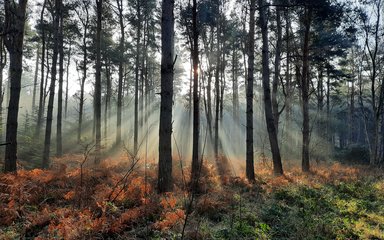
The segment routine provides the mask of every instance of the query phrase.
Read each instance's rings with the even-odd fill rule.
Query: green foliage
[[[384,213],[382,193],[378,192],[375,188],[375,184],[368,181],[355,181],[357,182],[332,184],[326,185],[318,189],[316,189],[305,186],[281,189],[273,193],[272,199],[267,202],[262,210],[261,219],[271,226],[271,235],[272,239],[355,239],[368,238],[381,239],[384,235],[384,222],[382,217]]]
[[[233,225],[232,228],[222,228],[217,231],[212,238],[217,239],[270,239],[270,235],[269,235],[271,228],[268,224],[260,222],[256,222],[250,223],[248,221],[244,220],[238,220],[240,221],[236,221]]]

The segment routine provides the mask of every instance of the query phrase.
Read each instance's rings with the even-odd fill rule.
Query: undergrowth
[[[62,159],[56,159],[56,167],[50,170],[21,170],[16,174],[0,174],[0,239],[178,239],[182,238],[187,239],[384,239],[384,178],[382,172],[363,166],[347,166],[339,164],[320,164],[311,174],[304,174],[295,166],[288,168],[285,176],[274,179],[268,166],[257,166],[257,180],[255,184],[250,184],[241,176],[221,176],[214,165],[205,163],[200,183],[202,192],[193,201],[192,208],[188,212],[188,174],[190,170],[185,166],[182,172],[176,162],[174,168],[175,192],[159,195],[155,192],[157,165],[153,164],[144,172],[144,168],[136,167],[127,174],[132,165],[129,160],[121,161],[106,160],[98,167],[86,166],[81,172],[75,157],[67,156]]]

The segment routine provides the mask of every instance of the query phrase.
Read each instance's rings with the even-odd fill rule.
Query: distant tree
[[[77,137],[77,141],[80,142],[81,140],[84,114],[85,90],[85,85],[87,77],[88,71],[88,43],[90,23],[90,15],[89,11],[90,5],[90,0],[85,0],[78,3],[81,7],[75,8],[77,16],[80,21],[83,30],[82,37],[82,43],[80,48],[82,49],[82,59],[80,68],[82,71],[82,77],[80,81],[80,87],[79,106],[78,113],[79,111],[78,122]]]
[[[242,74],[241,57],[240,53],[241,49],[241,43],[242,39],[241,38],[242,34],[240,30],[240,23],[235,17],[235,13],[232,13],[231,16],[232,18],[229,23],[229,48],[231,52],[231,66],[232,88],[232,111],[233,117],[236,123],[240,122],[239,121],[240,109],[239,96],[239,77]]]
[[[40,45],[38,42],[36,52],[35,69],[33,85],[32,98],[32,102],[31,107],[32,111],[35,111],[36,109],[36,101],[37,83],[38,80],[39,64],[41,50],[40,49]]]
[[[174,0],[163,0],[162,5],[162,41],[161,84],[161,98],[160,115],[159,138],[159,161],[158,184],[158,190],[160,193],[164,192],[168,192],[172,190],[173,183],[172,176],[172,116],[173,94],[174,61]]]
[[[142,52],[141,45],[142,27],[143,29],[142,23],[143,15],[144,1],[134,0],[130,0],[131,8],[132,6],[132,11],[134,16],[132,16],[133,22],[133,27],[135,28],[136,32],[135,38],[136,42],[135,60],[134,67],[135,80],[134,85],[134,134],[133,138],[134,146],[133,148],[136,155],[138,153],[139,129],[139,88],[140,72],[141,60],[140,62]]]
[[[18,118],[20,94],[21,86],[22,64],[23,49],[24,29],[26,18],[26,14],[27,0],[20,0],[17,2],[9,0],[4,0],[4,5],[5,17],[3,33],[5,33],[4,43],[9,53],[10,62],[9,64],[9,68],[11,87],[11,93],[8,108],[6,138],[6,142],[11,143],[6,146],[5,155],[5,163],[4,168],[5,172],[16,172],[17,170],[16,162],[17,158],[17,140]]]
[[[367,6],[367,10],[361,12],[360,16],[364,37],[364,41],[366,58],[366,62],[369,67],[369,92],[370,112],[364,111],[363,113],[367,131],[366,132],[370,154],[370,164],[373,165],[382,162],[381,152],[383,152],[382,145],[383,139],[382,134],[380,134],[384,108],[384,81],[382,76],[380,76],[381,70],[383,66],[382,63],[382,49],[381,47],[383,43],[382,39],[383,33],[382,26],[383,0],[376,0],[374,1],[362,1],[364,7]],[[372,127],[369,127],[369,122],[372,122]],[[367,17],[370,15],[374,17],[374,18]]]

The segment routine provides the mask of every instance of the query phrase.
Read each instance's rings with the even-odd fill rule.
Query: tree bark
[[[95,163],[98,164],[101,158],[100,153],[101,155],[101,42],[102,20],[102,14],[103,0],[96,0],[97,19],[96,38],[96,64],[95,89],[94,98],[95,104],[94,102],[95,108]]]
[[[118,69],[118,87],[117,108],[117,113],[116,134],[116,145],[119,145],[121,142],[121,129],[122,107],[122,101],[123,75],[124,53],[125,49],[124,45],[125,39],[125,33],[124,24],[123,17],[124,19],[123,12],[123,1],[121,0],[117,0],[117,3],[119,15],[118,18],[119,18],[120,34],[120,40],[119,45],[120,53]]]
[[[65,100],[65,105],[64,109],[65,113],[65,119],[67,118],[68,108],[68,104],[69,86],[69,69],[71,57],[72,43],[73,42],[70,42],[69,47],[67,62],[66,67],[66,83]]]
[[[59,47],[59,26],[60,20],[61,4],[61,0],[55,0],[55,8],[52,14],[53,14],[54,24],[53,22],[54,40],[53,53],[51,71],[51,79],[49,97],[48,101],[48,105],[46,126],[43,157],[42,166],[43,169],[47,169],[49,167],[50,161],[51,134],[53,115],[54,100],[57,69],[57,62]]]
[[[88,9],[89,5],[85,2],[83,2],[84,6],[85,15],[85,19],[82,19],[78,13],[78,15],[82,24],[83,28],[83,37],[82,41],[83,43],[82,47],[83,53],[83,67],[82,65],[83,74],[82,78],[80,81],[80,88],[79,107],[78,124],[77,139],[78,143],[80,143],[82,135],[82,129],[84,110],[84,103],[85,101],[84,96],[84,92],[85,84],[87,77],[88,53],[87,48],[87,42],[89,23],[89,11]]]
[[[64,56],[63,23],[63,18],[62,9],[60,9],[59,15],[60,21],[59,34],[59,77],[58,100],[57,104],[58,104],[57,114],[57,118],[56,145],[56,155],[57,157],[61,157],[63,153],[62,146],[62,115],[63,111],[62,107],[63,99],[63,88],[64,66]]]
[[[6,134],[6,141],[11,144],[6,145],[5,156],[5,161],[4,172],[17,172],[17,167],[16,163],[17,157],[17,139],[18,117],[20,95],[21,85],[23,45],[25,20],[27,0],[19,0],[19,4],[9,0],[5,0],[4,3],[5,16],[4,29],[6,34],[4,41],[6,47],[9,53],[10,59],[9,71],[10,75],[11,89],[8,110]]]
[[[305,9],[303,22],[304,26],[304,34],[303,57],[303,65],[301,86],[302,108],[303,115],[302,138],[302,172],[310,172],[309,153],[310,132],[309,123],[309,80],[310,82],[309,75],[309,39],[312,14],[312,7],[306,7]]]
[[[138,152],[138,139],[139,121],[138,117],[139,97],[139,74],[140,56],[140,52],[141,26],[141,2],[137,0],[137,15],[138,21],[136,41],[136,49],[135,70],[135,91],[134,112],[134,154],[136,155]]]
[[[193,0],[192,13],[192,23],[193,45],[192,53],[193,65],[193,134],[192,157],[191,185],[191,191],[196,193],[199,188],[199,178],[201,166],[199,154],[199,144],[200,122],[200,113],[199,109],[200,105],[199,92],[199,86],[198,71],[199,59],[198,38],[199,34],[197,24],[197,1]]]
[[[273,107],[271,97],[270,81],[269,58],[268,35],[268,24],[266,16],[267,7],[266,6],[265,0],[259,0],[259,4],[260,20],[259,20],[262,36],[262,81],[264,96],[264,105],[266,122],[272,155],[273,163],[273,170],[275,175],[279,176],[283,174],[283,170],[282,165],[280,152],[277,135],[277,130],[276,126],[277,124],[273,110]]]
[[[276,132],[278,133],[279,125],[279,117],[280,115],[278,105],[277,97],[278,85],[280,76],[281,60],[282,36],[281,12],[281,7],[279,7],[280,3],[280,0],[275,0],[275,4],[277,5],[276,10],[276,39],[277,37],[276,44],[275,58],[274,65],[274,76],[272,84],[272,106],[274,122]]]
[[[33,85],[32,100],[32,109],[33,115],[36,107],[36,94],[37,86],[38,74],[39,68],[40,50],[40,44],[38,44],[36,51],[36,57],[35,68],[34,81]]]
[[[174,70],[173,66],[174,54],[174,0],[163,0],[162,5],[162,13],[161,34],[162,48],[161,71],[161,99],[160,114],[159,137],[159,160],[158,183],[158,189],[159,193],[172,191],[173,186],[172,173],[172,116],[173,94],[173,86]]]
[[[236,124],[237,123],[239,122],[239,97],[238,78],[238,63],[239,59],[237,53],[237,48],[236,50],[235,46],[231,46],[233,47],[232,54],[232,92],[233,90],[232,97],[233,117],[234,120]],[[234,43],[232,44],[235,45]]]
[[[221,28],[220,23],[217,29],[217,47],[215,77],[215,116],[214,143],[214,150],[215,158],[218,159],[219,145],[219,124],[220,104],[220,87],[221,57],[221,43],[220,38]]]
[[[249,29],[248,52],[248,70],[246,92],[246,176],[249,181],[255,181],[254,164],[254,159],[253,136],[253,100],[254,92],[253,94],[254,74],[254,62],[255,32],[255,18],[256,4],[256,0],[250,0],[250,12]]]
[[[36,138],[39,138],[43,120],[44,111],[45,103],[44,98],[45,100],[45,88],[44,90],[45,82],[45,73],[44,75],[45,69],[45,63],[46,43],[45,34],[44,19],[44,15],[46,4],[46,0],[44,0],[44,1],[40,15],[40,21],[42,29],[41,38],[42,44],[41,42],[42,47],[41,52],[41,74],[40,79],[39,98],[39,102],[37,120],[35,135]]]

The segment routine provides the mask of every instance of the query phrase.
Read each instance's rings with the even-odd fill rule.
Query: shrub
[[[368,147],[359,145],[350,145],[348,148],[339,150],[335,152],[335,158],[341,161],[342,162],[348,163],[365,164],[369,164],[370,160],[369,150]]]

